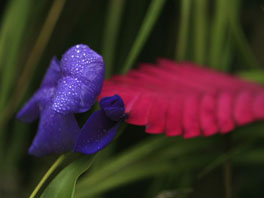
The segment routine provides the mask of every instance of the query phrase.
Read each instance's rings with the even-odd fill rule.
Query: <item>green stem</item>
[[[177,48],[175,56],[176,59],[181,61],[185,59],[186,57],[186,52],[188,41],[188,35],[190,23],[189,22],[191,6],[191,0],[181,0],[181,17],[180,22],[179,35],[177,43]]]
[[[133,65],[135,61],[143,47],[157,19],[160,14],[163,7],[165,3],[165,0],[152,0],[140,29],[135,41],[125,62],[122,72],[123,74],[128,72],[128,71]]]
[[[92,164],[97,154],[93,155],[79,155],[79,157],[75,160],[59,172],[53,179],[45,189],[41,195],[41,198],[49,198],[53,197],[54,198],[69,197],[73,198],[74,196],[76,183],[79,177],[86,171],[87,171]]]
[[[225,161],[224,166],[224,176],[225,192],[225,197],[227,198],[231,198],[232,196],[232,179],[231,164],[231,160],[229,159]],[[225,147],[226,153],[229,153],[231,149],[232,145],[232,138],[231,134],[227,134],[225,137]]]
[[[46,182],[47,180],[56,169],[63,163],[65,159],[65,155],[61,155],[53,164],[45,174],[38,184],[33,191],[29,197],[30,198],[34,198],[42,187]]]
[[[232,181],[231,176],[231,164],[230,160],[227,160],[224,165],[224,175],[225,191],[225,197],[227,198],[231,198],[232,196],[232,187],[231,189],[232,184],[231,186]]]
[[[107,15],[106,16],[106,27],[104,35],[103,47],[103,51],[102,54],[104,58],[104,60],[106,64],[106,77],[108,78],[110,77],[112,72],[113,62],[115,55],[115,50],[117,38],[121,20],[123,10],[125,1],[123,0],[111,0],[110,3]]]

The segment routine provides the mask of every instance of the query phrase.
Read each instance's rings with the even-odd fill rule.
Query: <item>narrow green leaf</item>
[[[232,134],[232,138],[237,142],[244,142],[259,141],[263,141],[264,137],[264,132],[263,134],[264,128],[264,122],[254,122],[254,123],[241,127],[238,129],[236,130],[239,131]],[[251,132],[250,134],[249,136],[249,132]]]
[[[250,81],[259,83],[264,84],[264,71],[260,70],[252,70],[250,71],[242,71],[237,74],[237,75],[246,80],[249,80]]]
[[[209,142],[207,139],[203,138],[204,139],[195,139],[183,140],[179,142],[175,142],[168,146],[158,151],[156,151],[156,155],[158,155],[160,160],[166,160],[175,157],[186,155],[189,153],[195,152],[195,151],[199,150],[203,150],[207,148],[212,145],[216,145],[215,141],[212,138]]]
[[[209,65],[214,68],[216,69],[220,69],[222,67],[221,62],[222,57],[224,50],[224,44],[226,43],[225,40],[227,32],[227,20],[228,18],[226,12],[227,7],[229,3],[227,0],[216,0],[215,7],[215,15],[212,23],[212,27],[210,43],[210,48]]]
[[[252,136],[248,137],[247,135],[247,140],[240,145],[238,147],[238,145],[234,148],[227,152],[225,152],[217,157],[216,159],[211,162],[202,170],[198,176],[198,177],[202,177],[207,174],[214,169],[228,160],[233,160],[237,157],[239,156],[243,156],[242,154],[246,153],[249,149],[256,141],[256,137]],[[240,132],[239,130],[241,129],[236,129],[238,130],[232,133],[238,133]],[[252,126],[257,128],[260,126]]]
[[[3,120],[6,116],[4,110],[15,81],[18,60],[20,52],[23,39],[23,35],[25,32],[26,23],[27,23],[32,2],[29,0],[22,1],[18,0],[14,0],[9,2],[8,6],[1,25],[0,36],[0,93],[1,91],[0,98],[0,161],[3,161],[4,153],[3,142],[6,142],[3,126]],[[2,164],[1,162],[0,166],[1,168]]]
[[[199,173],[198,177],[200,178],[207,174],[217,167],[222,164],[226,161],[242,153],[242,150],[238,149],[234,150],[233,150],[227,153],[222,154],[215,159],[214,161],[209,164]]]
[[[181,0],[181,14],[179,30],[179,34],[177,43],[177,47],[175,59],[181,61],[185,59],[186,59],[186,53],[188,41],[189,30],[190,22],[191,6],[192,1],[190,0]]]
[[[17,166],[23,155],[27,150],[27,139],[29,138],[30,134],[31,133],[28,133],[30,127],[28,125],[20,123],[22,122],[16,121],[12,124],[14,125],[14,130],[10,141],[8,145],[9,145],[7,150],[4,152],[6,152],[5,159],[2,163],[5,169],[5,171],[10,172],[16,172],[17,168]]]
[[[108,161],[105,162],[105,165],[98,170],[90,174],[85,180],[81,181],[79,185],[82,186],[88,186],[94,184],[95,184],[103,180],[107,177],[132,163],[147,156],[148,155],[159,148],[163,147],[166,142],[167,138],[161,137],[157,137],[159,138],[151,138],[150,140],[142,142],[141,144],[137,145],[134,147]]]
[[[262,165],[264,164],[264,160],[263,155],[264,157],[264,152],[263,148],[261,149],[257,149],[251,150],[247,152],[242,155],[241,155],[234,159],[234,163],[240,165]]]
[[[100,195],[105,192],[115,188],[123,186],[133,182],[155,176],[173,173],[179,173],[182,171],[193,170],[196,168],[200,168],[207,162],[211,160],[211,156],[207,156],[203,157],[199,156],[193,156],[183,157],[185,153],[181,156],[170,156],[170,158],[165,159],[161,157],[165,152],[157,153],[155,150],[155,155],[131,162],[117,171],[112,173],[109,177],[106,172],[105,177],[101,180],[94,183],[90,183],[84,182],[93,174],[90,174],[88,178],[85,178],[78,183],[76,189],[76,197],[80,198],[83,197],[92,197]],[[180,160],[173,161],[173,159],[182,159]],[[173,149],[170,145],[169,148]],[[178,147],[181,148],[181,146]],[[108,165],[108,163],[105,164]]]
[[[0,99],[0,110],[3,111],[3,107],[5,106],[10,92],[13,85],[15,81],[14,76],[15,78],[17,64],[19,56],[20,49],[21,51],[21,46],[23,39],[23,35],[25,32],[26,23],[27,23],[31,6],[31,1],[29,0],[22,1],[18,0],[10,1],[10,5],[9,5],[1,28],[0,37],[0,67],[2,71],[1,73],[2,75],[0,79],[0,88],[1,92]]]
[[[73,198],[74,196],[76,182],[80,175],[84,173],[90,166],[93,162],[94,156],[83,156],[73,162],[61,171],[51,182],[44,191],[42,195],[41,194],[41,198]]]
[[[85,177],[78,183],[77,188],[77,195],[81,197],[84,196],[96,196],[103,192],[119,186],[132,181],[155,175],[155,169],[157,169],[157,174],[161,173],[158,170],[159,167],[167,166],[171,165],[171,160],[179,158],[189,153],[208,147],[207,141],[201,141],[176,139],[171,139],[164,137],[160,137],[158,138],[154,138],[150,140],[145,141],[120,155],[109,160],[104,162],[103,166],[102,166],[94,172],[90,172],[89,177]],[[177,171],[180,169],[189,168],[189,162],[187,166],[186,163],[181,163],[177,161],[177,165],[173,164],[172,169],[168,167],[165,172],[171,171],[173,170]],[[136,175],[129,177],[129,174],[137,172],[134,168],[142,165],[142,167],[138,168],[138,175]],[[201,165],[200,159],[203,160],[200,156],[198,161],[195,157],[195,159],[191,155],[192,162],[196,162]],[[147,173],[149,171],[145,168],[154,170],[149,173]],[[197,164],[195,163],[190,163],[190,165]],[[145,171],[147,175],[143,175]],[[128,180],[124,179],[128,177]],[[89,186],[89,190],[87,189]]]
[[[231,31],[232,35],[232,39],[240,56],[239,57],[244,65],[248,67],[249,68],[259,68],[260,66],[254,54],[250,48],[250,47],[241,27],[239,19],[239,12],[240,2],[239,0],[235,0],[233,1],[229,1],[229,5],[227,11],[228,11],[228,15],[229,27]]]
[[[207,50],[206,52],[207,46],[207,27],[208,23],[207,2],[209,1],[205,0],[196,0],[194,4],[195,5],[194,16],[194,61],[200,64],[205,64],[206,60],[206,56]]]
[[[78,184],[77,186],[76,193],[76,197],[80,198],[83,197],[93,197],[101,194],[108,190],[118,187],[126,185],[135,181],[141,180],[149,177],[166,173],[172,172],[175,166],[174,164],[165,162],[157,163],[158,162],[152,163],[147,162],[149,163],[144,163],[138,164],[134,166],[120,170],[119,172],[111,177],[105,179],[97,185],[93,185],[91,188],[87,189],[87,186],[82,185],[82,188]]]
[[[131,69],[144,45],[149,35],[152,30],[157,19],[161,12],[164,5],[166,1],[164,0],[152,0],[140,29],[135,41],[130,51],[127,59],[126,60],[123,68],[122,71],[123,74],[127,72],[128,72],[129,69]]]
[[[108,12],[106,16],[106,21],[104,37],[103,42],[103,49],[102,54],[104,58],[104,60],[106,64],[106,77],[108,78],[111,76],[114,58],[115,56],[115,51],[116,43],[120,25],[121,20],[124,6],[125,2],[124,0],[112,0],[108,3],[110,4],[108,10]]]
[[[222,58],[218,61],[220,61],[218,69],[222,70],[220,71],[224,71],[226,72],[230,71],[230,67],[232,63],[233,53],[234,55],[233,49],[233,47],[234,49],[231,35],[231,31],[229,29],[227,33],[227,38],[224,45],[224,50],[222,56]]]

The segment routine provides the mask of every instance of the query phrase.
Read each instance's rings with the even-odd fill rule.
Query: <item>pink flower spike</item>
[[[205,136],[208,136],[216,134],[219,130],[219,129],[216,116],[216,96],[211,94],[206,94],[202,97],[201,102],[201,108],[200,117],[201,127]]]
[[[244,92],[239,93],[236,99],[236,102],[234,108],[234,116],[236,121],[238,125],[243,125],[252,122],[254,118],[252,104],[253,101],[253,97],[252,93],[248,91],[244,91]]]
[[[152,102],[149,110],[147,123],[146,128],[146,132],[154,134],[162,133],[165,132],[166,115],[168,106],[168,100],[167,102],[166,98],[162,98],[162,97],[157,95],[153,95],[153,102]]]
[[[169,136],[178,136],[183,134],[183,96],[181,94],[175,95],[175,97],[171,98],[170,97],[169,103],[167,115],[166,124],[166,135]]]
[[[152,134],[157,134],[164,133],[168,136],[177,136],[181,135],[185,138],[191,138],[199,136],[210,136],[219,133],[223,134],[232,131],[238,126],[247,124],[255,121],[264,119],[264,89],[260,85],[237,78],[229,74],[223,73],[189,62],[177,63],[171,60],[163,59],[159,59],[157,64],[151,64],[145,63],[140,65],[138,69],[134,69],[130,71],[125,75],[117,75],[105,81],[100,98],[117,94],[123,98],[125,105],[125,111],[128,115],[127,123],[146,127],[146,132]]]
[[[198,95],[191,95],[186,97],[185,99],[184,106],[183,119],[183,123],[185,131],[184,134],[184,138],[190,138],[195,137],[201,135],[200,124],[199,120],[200,120],[199,110],[200,96]]]

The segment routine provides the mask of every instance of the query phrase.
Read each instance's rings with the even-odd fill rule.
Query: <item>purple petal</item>
[[[61,77],[61,73],[60,69],[59,62],[55,56],[51,61],[50,65],[47,71],[43,80],[40,88],[34,95],[24,106],[19,112],[17,115],[17,118],[25,122],[31,122],[39,118],[40,114],[40,111],[45,108],[46,104],[50,103],[55,93],[55,87],[57,86],[57,82],[60,77]]]
[[[34,94],[34,95],[24,106],[18,113],[16,117],[22,121],[25,122],[31,122],[39,118],[41,111],[51,102],[53,97],[54,97],[55,92],[55,88],[51,87],[52,88],[43,88],[39,89],[39,91]]]
[[[39,106],[38,96],[36,93],[24,106],[17,114],[16,116],[17,118],[18,119],[24,122],[32,122],[39,118],[40,113]]]
[[[81,130],[80,134],[77,139],[74,150],[76,152],[80,152],[86,154],[91,154],[95,153],[99,151],[109,144],[115,136],[118,127],[120,123],[125,117],[124,110],[125,112],[124,104],[122,99],[119,95],[114,95],[114,96],[101,99],[100,104],[101,110],[94,112],[87,121],[83,128]]]
[[[54,154],[66,152],[72,149],[75,143],[77,137],[79,133],[79,128],[77,123],[73,114],[64,115],[56,112],[52,109],[47,107],[42,113],[41,116],[38,131],[32,144],[29,150],[30,154],[40,157],[49,154]]]
[[[105,98],[101,99],[100,104],[101,109],[103,109],[107,117],[114,121],[119,121],[124,115],[125,108],[124,103],[122,99],[119,95],[115,95],[111,97],[103,97]]]
[[[53,100],[53,104],[52,108],[56,111],[60,113],[83,112],[88,111],[95,102],[96,100],[97,95],[92,93],[94,93],[96,89],[97,88],[92,85],[88,86],[78,79],[67,76],[59,80],[57,89],[56,93],[56,97],[54,101]]]
[[[74,149],[74,152],[78,152],[86,154],[91,154],[95,153],[99,151],[109,144],[112,141],[116,134],[117,129],[120,123],[121,122],[115,122],[108,118],[105,114],[103,110],[99,110],[99,111],[94,112],[90,117],[84,126],[81,130],[81,132],[77,139]]]
[[[59,81],[58,88],[54,102],[53,109],[58,112],[63,113],[80,113],[89,110],[91,106],[95,103],[97,97],[100,93],[102,88],[104,77],[105,68],[103,58],[98,54],[87,46],[81,44],[73,47],[68,50],[63,56],[61,63],[61,67],[63,74],[64,78]]]
[[[56,87],[57,83],[57,82],[61,77],[61,72],[59,60],[55,57],[54,56],[50,63],[50,65],[46,72],[45,76],[41,84],[41,87]]]

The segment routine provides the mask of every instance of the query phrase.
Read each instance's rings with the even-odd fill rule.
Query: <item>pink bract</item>
[[[103,88],[100,98],[117,94],[123,98],[125,105],[125,110],[129,117],[126,122],[130,124],[146,126],[146,132],[153,134],[166,133],[167,136],[175,136],[182,135],[186,138],[190,138],[202,135],[207,136],[213,135],[217,133],[227,133],[233,130],[237,126],[244,125],[255,121],[264,119],[264,89],[262,86],[242,80],[231,75],[211,70],[189,62],[178,63],[165,59],[159,59],[157,65],[149,64],[141,64],[139,69],[135,69],[124,75],[117,75],[104,82]]]

